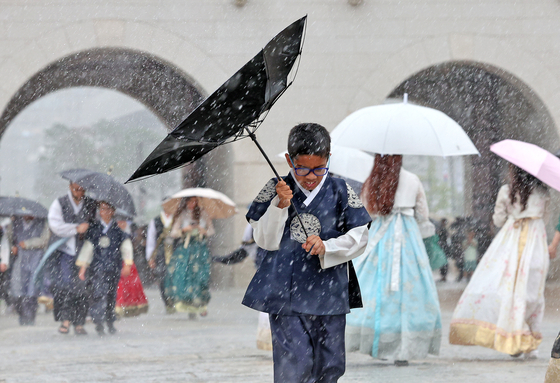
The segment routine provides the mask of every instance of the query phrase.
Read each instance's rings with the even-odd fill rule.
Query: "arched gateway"
[[[465,211],[477,219],[479,226],[478,234],[482,252],[486,249],[492,239],[491,226],[491,218],[497,193],[505,178],[506,162],[490,152],[489,148],[491,144],[506,138],[516,139],[533,143],[543,147],[554,153],[559,149],[559,143],[557,129],[549,112],[540,98],[524,83],[510,74],[493,66],[472,62],[448,62],[432,66],[415,74],[403,82],[390,93],[389,98],[400,98],[407,92],[411,101],[419,104],[437,109],[449,115],[463,127],[481,153],[480,157],[470,156],[465,159],[466,188],[465,195]]]

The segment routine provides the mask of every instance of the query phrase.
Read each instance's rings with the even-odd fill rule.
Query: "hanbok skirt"
[[[145,296],[141,280],[136,266],[132,265],[130,273],[128,277],[121,276],[118,287],[116,305],[115,311],[117,315],[126,317],[137,316],[144,313],[147,313],[149,307],[147,297]]]
[[[205,240],[192,237],[189,242],[186,248],[182,245],[175,250],[168,265],[165,281],[165,292],[168,297],[174,301],[175,309],[179,311],[204,314],[210,299],[210,290],[209,292],[211,260],[208,248]]]
[[[346,344],[349,351],[359,351],[382,359],[407,360],[424,358],[429,354],[439,355],[441,339],[441,316],[437,292],[429,262],[417,223],[413,217],[402,214],[394,214],[374,219],[369,230],[369,244],[365,254],[353,261],[361,288],[364,308],[353,310],[347,317]]]
[[[460,345],[477,345],[490,348],[512,355],[537,349],[542,339],[540,328],[544,312],[544,291],[549,262],[546,232],[543,220],[527,218],[516,221],[510,218],[496,236],[478,265],[468,285],[464,291],[453,314],[450,331],[450,343]]]

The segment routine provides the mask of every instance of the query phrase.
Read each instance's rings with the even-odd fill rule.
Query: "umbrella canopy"
[[[254,140],[254,133],[263,120],[263,116],[290,85],[289,75],[301,53],[306,17],[303,17],[290,25],[276,36],[255,56],[201,104],[159,144],[134,173],[127,182],[152,175],[164,173],[192,162],[219,146],[249,136]]]
[[[560,159],[544,149],[536,145],[516,140],[507,139],[491,145],[490,150],[502,158],[526,171],[554,189],[560,191]]]
[[[174,204],[176,210],[179,204],[175,203],[178,199],[190,197],[197,197],[201,208],[206,212],[211,219],[221,219],[233,216],[237,211],[235,203],[228,197],[224,194],[215,190],[208,188],[188,188],[180,191],[171,196],[168,200],[163,203],[163,205],[170,204]]]
[[[374,160],[373,156],[360,150],[348,147],[341,146],[333,144],[331,147],[331,154],[329,168],[330,173],[361,183],[365,182],[370,173],[373,168]],[[284,158],[287,151],[278,154],[279,157]]]
[[[409,104],[406,100],[401,103],[374,106],[363,108],[351,114],[336,126],[331,135],[334,144],[355,148],[371,153],[393,155],[410,155],[451,156],[479,154],[475,146],[459,124],[445,114],[435,109]]]
[[[135,206],[131,195],[123,185],[108,174],[93,171],[86,169],[70,169],[60,173],[62,177],[76,183],[85,189],[88,195],[92,198],[98,201],[104,201],[112,205],[124,215],[132,217],[136,215]]]
[[[17,197],[0,197],[0,216],[31,216],[37,218],[48,218],[48,210],[44,206],[37,202],[28,199]]]

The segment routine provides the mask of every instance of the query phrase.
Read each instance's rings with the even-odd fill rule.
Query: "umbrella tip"
[[[403,103],[407,103],[408,101],[408,93],[404,93],[403,98]]]

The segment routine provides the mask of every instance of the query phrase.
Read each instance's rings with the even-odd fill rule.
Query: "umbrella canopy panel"
[[[19,197],[0,197],[0,216],[31,216],[37,218],[48,218],[48,210],[44,206],[37,202],[23,198]]]
[[[288,78],[301,52],[306,16],[290,25],[275,37],[257,54],[200,105],[159,144],[134,173],[127,182],[152,175],[164,173],[190,163],[196,160],[220,145],[247,137],[246,127],[251,135],[262,122],[261,116],[273,105],[291,83]]]

